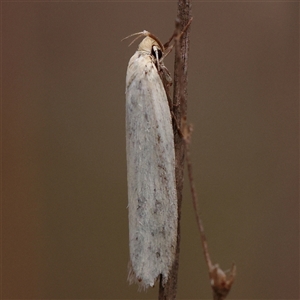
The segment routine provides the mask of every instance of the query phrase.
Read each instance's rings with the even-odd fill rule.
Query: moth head
[[[150,54],[158,61],[162,58],[163,52],[163,50],[158,42],[152,38],[148,36],[147,37],[143,39],[141,43],[139,44],[138,51],[144,51],[149,53]]]
[[[123,40],[133,36],[137,36],[129,45],[129,46],[140,37],[142,36],[146,36],[139,45],[138,47],[138,51],[143,51],[148,53],[155,59],[158,70],[160,69],[160,60],[163,56],[165,50],[163,44],[159,41],[160,40],[151,33],[145,30],[144,31],[136,33],[133,34],[123,39]]]

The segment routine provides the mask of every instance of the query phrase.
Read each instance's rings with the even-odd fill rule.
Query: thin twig
[[[226,276],[226,273],[220,268],[218,264],[213,265],[209,254],[207,241],[204,230],[204,227],[200,216],[198,204],[198,199],[194,183],[192,169],[192,165],[190,155],[190,147],[192,130],[192,126],[190,125],[185,127],[184,136],[186,151],[186,158],[191,191],[194,209],[197,223],[198,227],[200,233],[204,256],[208,267],[210,282],[213,293],[214,300],[224,300],[228,294],[234,281],[236,273],[236,267],[234,263],[230,271]]]
[[[188,171],[188,175],[189,179],[193,203],[194,210],[198,227],[201,236],[201,240],[205,259],[208,267],[210,271],[212,269],[212,265],[208,249],[208,246],[204,230],[204,227],[202,221],[200,217],[198,203],[198,199],[197,195],[193,178],[192,167],[192,165],[190,155],[190,146],[189,148],[192,130],[192,126],[190,125],[187,129],[188,132],[186,133],[185,138],[186,144],[185,142],[186,148],[186,158]]]
[[[176,184],[178,203],[178,216],[177,241],[175,259],[172,267],[170,271],[168,280],[164,286],[160,280],[159,293],[159,299],[176,299],[177,287],[177,282],[179,263],[180,241],[180,229],[181,209],[183,185],[183,178],[185,150],[184,141],[182,135],[175,128],[174,135],[175,153],[176,165],[175,169],[176,177]],[[178,127],[181,128],[182,120],[186,120],[187,108],[187,73],[188,63],[189,41],[189,28],[182,35],[180,40],[176,40],[175,56],[174,77],[173,108],[173,113],[177,121]],[[177,17],[179,21],[177,27],[176,25],[177,31],[176,37],[182,31],[191,19],[191,4],[189,0],[178,0],[178,10]],[[175,106],[178,102],[180,105]]]

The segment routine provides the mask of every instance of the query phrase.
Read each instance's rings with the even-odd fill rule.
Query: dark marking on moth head
[[[158,48],[156,46],[157,55],[158,53],[158,58],[161,59],[162,55],[162,51]],[[152,47],[151,51],[151,55],[156,59],[156,54],[153,47]]]
[[[156,252],[156,257],[159,258],[160,256],[160,252]]]
[[[151,51],[151,55],[155,64],[156,69],[159,70],[159,69],[158,65],[160,60],[162,56],[162,51],[156,46],[152,46]],[[152,67],[153,69],[153,66]]]

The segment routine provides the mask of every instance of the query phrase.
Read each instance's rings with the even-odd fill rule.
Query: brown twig
[[[189,125],[186,129],[185,133],[186,157],[188,171],[188,175],[190,184],[191,192],[193,201],[193,205],[197,222],[198,228],[201,236],[201,240],[205,259],[209,269],[210,270],[212,269],[212,265],[210,257],[208,250],[208,247],[203,225],[202,221],[200,217],[198,203],[198,199],[194,183],[192,171],[192,166],[190,156],[190,150],[189,146],[190,144],[191,134],[193,129],[191,125]]]
[[[176,252],[175,260],[171,269],[167,283],[163,286],[161,278],[159,288],[159,299],[175,299],[177,291],[177,280],[179,263],[180,241],[180,227],[183,181],[184,159],[186,157],[194,209],[198,227],[200,233],[204,256],[208,267],[210,282],[213,292],[214,300],[224,300],[228,294],[233,283],[236,273],[236,268],[233,263],[231,270],[227,276],[218,264],[213,265],[210,258],[207,242],[199,212],[197,195],[193,179],[189,145],[192,131],[192,126],[187,124],[187,74],[189,46],[189,32],[188,28],[191,21],[191,5],[190,0],[178,0],[178,13],[176,23],[176,30],[164,47],[171,49],[170,44],[173,39],[175,39],[175,55],[174,82],[173,103],[170,102],[169,91],[170,85],[164,83],[167,93],[171,111],[175,123],[174,130],[175,155],[176,159],[176,182],[178,202],[178,226]]]
[[[207,240],[206,238],[202,221],[200,217],[198,203],[198,199],[194,183],[192,171],[192,166],[190,156],[190,148],[189,146],[191,141],[192,127],[191,125],[185,127],[184,133],[184,137],[186,150],[186,158],[191,191],[194,209],[197,223],[200,234],[203,251],[206,263],[207,263],[210,281],[211,287],[212,287],[214,300],[224,300],[228,294],[234,281],[236,273],[236,267],[234,263],[230,271],[226,276],[226,273],[220,268],[218,264],[213,265],[209,254]]]
[[[173,112],[178,124],[179,128],[182,128],[182,124],[186,122],[187,108],[187,74],[188,64],[189,42],[189,28],[182,35],[180,39],[176,38],[175,56],[174,77],[173,108]],[[175,299],[177,291],[177,282],[179,263],[180,241],[180,230],[181,208],[182,199],[183,181],[184,162],[185,154],[185,147],[183,138],[175,128],[174,138],[176,166],[175,170],[176,176],[176,183],[178,202],[178,218],[177,241],[175,259],[171,270],[170,271],[167,283],[163,286],[160,280],[159,295],[159,299]],[[189,0],[178,0],[178,11],[177,15],[178,21],[176,22],[177,34],[182,31],[191,19],[191,4]],[[179,33],[175,36],[180,36]]]

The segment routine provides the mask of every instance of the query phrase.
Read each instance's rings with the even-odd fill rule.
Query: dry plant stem
[[[185,127],[184,134],[185,143],[186,151],[186,158],[188,170],[188,174],[190,183],[191,190],[194,209],[197,223],[201,238],[204,255],[208,268],[211,288],[212,288],[214,300],[224,300],[228,294],[234,281],[236,273],[236,268],[233,263],[230,273],[226,275],[224,271],[220,268],[218,264],[213,265],[211,261],[208,249],[208,246],[206,238],[202,221],[200,217],[198,203],[198,199],[194,183],[192,172],[192,166],[190,156],[190,148],[189,148],[192,130],[192,126],[190,125]]]
[[[210,256],[208,250],[208,246],[206,238],[202,221],[199,214],[198,199],[194,183],[192,171],[192,166],[190,156],[190,148],[189,150],[190,137],[192,130],[191,126],[189,126],[188,129],[186,141],[186,157],[188,172],[188,174],[191,190],[193,202],[194,212],[195,210],[196,219],[199,231],[200,232],[202,245],[205,259],[209,270],[211,270],[213,266],[211,262]]]
[[[173,104],[174,104],[173,113],[181,129],[184,122],[186,122],[187,108],[187,81],[188,83],[187,74],[188,63],[189,41],[189,27],[182,35],[180,40],[177,39],[175,51],[174,83]],[[181,208],[183,184],[184,159],[185,157],[185,143],[182,137],[176,129],[175,131],[174,137],[176,166],[175,170],[176,176],[176,183],[178,202],[178,224],[177,241],[175,259],[169,274],[169,278],[165,286],[162,286],[162,282],[160,280],[159,293],[159,299],[176,299],[178,270],[179,264],[180,240],[180,230]],[[191,4],[189,0],[178,0],[178,11],[177,16],[179,21],[176,27],[179,33],[191,19]]]

